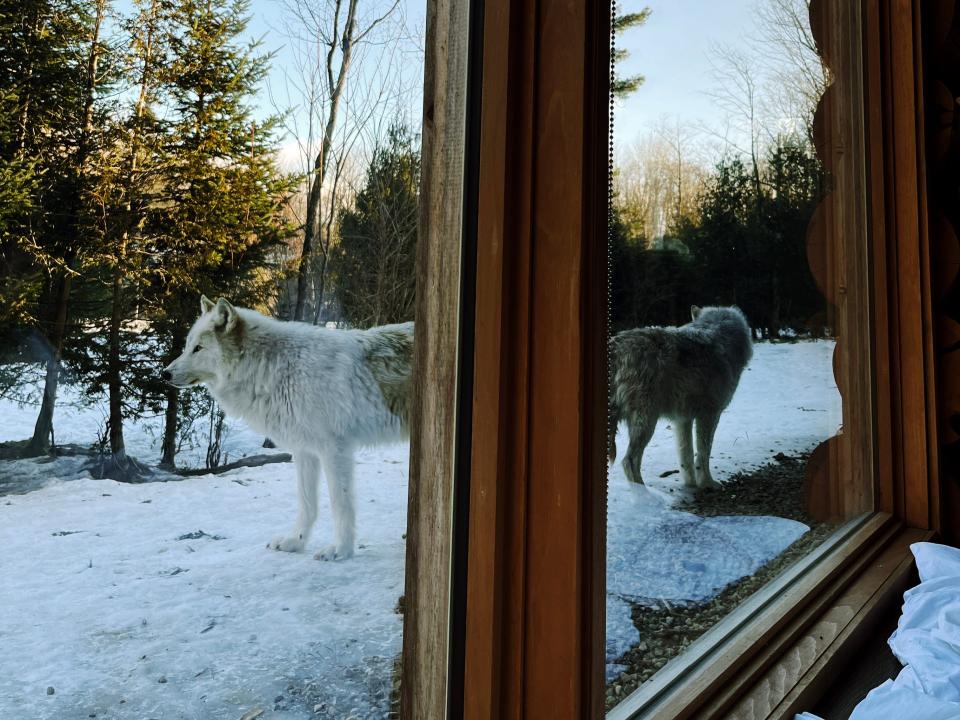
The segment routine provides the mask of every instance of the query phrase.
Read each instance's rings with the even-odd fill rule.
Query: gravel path
[[[733,476],[719,488],[699,491],[692,500],[678,504],[676,508],[704,517],[735,515],[769,515],[805,522],[811,529],[783,553],[754,574],[732,584],[706,604],[681,606],[673,605],[657,608],[633,605],[632,619],[641,637],[641,642],[617,660],[628,668],[607,685],[606,706],[608,710],[625,698],[670,660],[681,653],[695,640],[788,566],[806,555],[826,539],[837,526],[813,522],[806,514],[803,492],[803,479],[807,456],[792,457],[780,454],[773,463]]]

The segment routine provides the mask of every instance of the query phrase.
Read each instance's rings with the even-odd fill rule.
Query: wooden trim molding
[[[940,530],[938,446],[932,272],[927,218],[919,3],[895,1],[848,3],[837,0],[811,0],[811,27],[824,63],[833,70],[833,80],[820,102],[814,125],[815,144],[833,185],[811,222],[807,243],[811,269],[833,310],[839,337],[835,355],[835,377],[844,400],[842,430],[816,450],[808,469],[808,504],[814,517],[835,521],[872,508],[902,516],[910,526]]]
[[[580,322],[583,328],[584,357],[580,380],[584,395],[581,423],[582,461],[581,503],[584,526],[583,545],[585,576],[579,600],[584,608],[583,623],[580,629],[586,661],[580,664],[581,680],[584,690],[584,714],[591,718],[602,716],[605,704],[607,495],[608,410],[609,265],[609,231],[611,176],[610,153],[612,149],[610,81],[612,23],[611,12],[612,2],[587,3],[586,29],[587,43],[585,98],[584,185],[583,189],[584,213],[582,229],[584,287],[581,295]]]
[[[750,680],[747,693],[728,698],[734,703],[728,708],[713,707],[702,716],[743,720],[792,720],[796,713],[811,708],[881,619],[900,605],[903,593],[918,581],[909,545],[931,539],[933,532],[904,528],[879,547],[870,545],[864,548],[869,561],[860,563],[855,572],[839,590],[829,593],[786,629],[793,639],[775,658],[757,658],[749,669],[759,674]],[[743,686],[742,681],[734,680],[732,686]]]
[[[455,452],[457,444],[458,312],[460,295],[468,45],[469,3],[452,0],[428,0],[423,115],[421,196],[417,270],[416,330],[414,345],[414,385],[411,412],[411,431],[401,694],[401,716],[410,719],[445,717],[448,692],[451,564]]]
[[[605,3],[542,3],[535,0],[485,0],[484,9],[477,249],[473,426],[468,557],[464,717],[477,719],[534,717],[583,718],[602,716],[604,521],[604,458],[605,368],[606,146],[609,52],[609,6]]]
[[[919,2],[907,0],[862,1],[864,37],[865,90],[869,155],[870,228],[873,250],[875,318],[875,360],[878,431],[878,509],[902,517],[909,526],[940,531],[938,439],[933,329],[933,292],[927,220]]]

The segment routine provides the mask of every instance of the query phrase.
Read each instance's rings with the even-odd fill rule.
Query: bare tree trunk
[[[60,373],[62,349],[66,332],[68,305],[72,279],[70,273],[62,272],[58,285],[55,316],[50,339],[50,355],[47,360],[43,398],[40,411],[35,426],[34,432],[23,453],[24,457],[33,457],[49,452],[53,426],[53,417]]]
[[[303,244],[297,270],[297,291],[293,320],[300,321],[304,316],[310,261],[314,242],[320,238],[320,207],[322,199],[322,190],[347,75],[349,70],[356,33],[356,11],[358,0],[348,0],[347,16],[341,40],[339,36],[339,16],[343,0],[336,0],[333,34],[329,43],[326,59],[326,70],[330,92],[327,116],[320,148],[314,164],[307,202]],[[335,52],[339,46],[342,53],[340,64],[334,80],[335,66]]]
[[[176,467],[175,460],[177,449],[177,437],[179,413],[179,389],[171,387],[166,391],[165,421],[161,452],[161,459],[159,465],[161,469],[173,471]]]
[[[293,317],[296,322],[302,320],[304,314],[308,280],[310,257],[312,253],[316,222],[316,217],[319,211],[320,191],[322,180],[319,170],[315,168],[311,183],[307,201],[306,218],[304,226],[304,238],[300,257],[297,264],[297,286]],[[323,156],[323,150],[317,158],[317,164],[319,165]]]
[[[335,217],[335,208],[331,207],[328,212],[323,232],[323,241],[320,248],[321,252],[320,265],[318,272],[318,295],[313,324],[318,325],[323,308],[325,289],[326,272],[332,240],[333,228]],[[331,201],[335,203],[342,172],[342,157],[335,165],[335,172],[332,180],[331,195]]]
[[[109,328],[108,376],[107,380],[109,401],[108,434],[110,449],[109,453],[101,453],[97,460],[89,467],[91,474],[98,478],[108,478],[125,482],[136,481],[151,473],[148,468],[126,454],[122,422],[123,418],[122,407],[123,394],[122,379],[122,365],[120,351],[120,334],[123,316],[123,297],[122,278],[118,269],[115,273],[112,289],[112,307]]]
[[[772,290],[771,317],[770,321],[771,329],[771,336],[775,339],[780,339],[781,323],[781,315],[782,301],[779,280],[775,275],[772,279]]]
[[[175,470],[175,458],[177,451],[177,442],[179,411],[179,401],[180,393],[178,389],[171,386],[166,390],[166,402],[163,439],[162,438],[160,469]],[[178,325],[172,333],[172,353],[176,353],[176,348],[181,347],[185,341],[186,331]],[[175,358],[171,357],[171,361]]]
[[[317,301],[313,323],[315,325],[319,324],[321,314],[323,309],[323,305],[325,290],[325,275],[328,257],[328,252],[326,248],[322,248],[320,264],[318,271],[319,276],[318,280]]]
[[[112,471],[108,470],[103,474],[120,479],[127,479],[128,464],[123,434],[122,385],[121,339],[120,334],[123,317],[123,262],[126,251],[126,237],[124,237],[118,249],[111,294],[111,315],[109,329],[108,362],[108,399],[109,411],[108,424]],[[99,27],[106,0],[97,0],[97,29]],[[89,69],[91,79],[96,77],[97,59],[95,52],[91,58]],[[86,122],[92,127],[92,93],[91,100],[86,109]]]
[[[681,220],[683,216],[683,193],[682,170],[683,172],[682,158],[680,150],[680,144],[678,138],[677,149],[677,198],[675,222],[676,227],[679,228]]]
[[[115,273],[112,289],[112,306],[109,330],[108,375],[109,416],[108,420],[110,449],[112,454],[119,459],[126,457],[122,422],[122,380],[121,376],[122,368],[120,348],[120,335],[123,313],[123,298],[121,272],[118,268]]]
[[[139,479],[150,472],[148,468],[126,454],[123,432],[123,407],[122,363],[120,348],[124,298],[121,269],[119,265],[115,269],[112,290],[112,307],[109,328],[109,342],[107,375],[109,416],[108,423],[110,452],[108,456],[101,456],[97,465],[91,471],[95,477],[108,477],[115,480],[127,482]]]
[[[100,57],[99,36],[107,5],[107,0],[97,0],[95,21],[87,65],[87,70],[84,105],[83,132],[80,139],[80,146],[78,153],[81,172],[81,176],[85,177],[88,169],[87,164],[92,138],[95,130],[93,113],[94,108],[97,74]]]

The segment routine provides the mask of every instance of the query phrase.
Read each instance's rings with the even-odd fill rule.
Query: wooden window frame
[[[402,715],[407,718],[597,718],[603,716],[604,680],[607,159],[601,141],[608,134],[609,8],[605,2],[523,0],[428,0],[423,179],[416,361],[418,372],[411,457]],[[814,0],[812,12],[827,63],[863,62],[854,82],[839,85],[825,103],[861,98],[862,124],[853,112],[827,128],[838,182],[868,187],[869,204],[836,206],[827,220],[837,237],[869,228],[870,263],[856,271],[862,256],[823,247],[821,283],[839,306],[844,293],[873,300],[840,314],[841,339],[852,357],[872,357],[872,376],[839,362],[847,435],[822,449],[838,472],[875,480],[874,513],[849,525],[845,534],[760,592],[648,684],[643,717],[786,717],[814,699],[823,682],[912,578],[908,544],[940,530],[935,369],[925,182],[919,0]],[[825,508],[843,515],[863,507],[863,499],[838,493]],[[850,439],[865,430],[877,440],[867,449]],[[838,32],[855,20],[861,35]],[[633,717],[625,705],[610,717]]]
[[[464,692],[462,718],[594,717],[603,702],[604,585],[595,581],[605,566],[605,426],[606,400],[606,349],[607,157],[593,141],[607,138],[610,10],[606,3],[484,0],[480,126],[472,460],[470,472],[466,602]]]
[[[457,0],[427,0],[419,233],[416,266],[418,280],[414,350],[414,386],[410,411],[411,435],[408,492],[408,511],[400,713],[403,718],[445,718],[451,696],[459,696],[459,651],[452,643],[451,625],[463,615],[452,600],[462,562],[455,562],[455,543],[458,485],[454,480],[470,442],[469,410],[462,400],[471,390],[472,332],[472,260],[465,240],[472,234],[463,221],[472,206],[473,185],[468,182],[468,120],[469,90],[477,90],[478,82],[469,82],[472,14],[478,6]]]

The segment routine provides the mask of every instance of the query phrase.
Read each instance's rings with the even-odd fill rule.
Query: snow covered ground
[[[168,482],[128,485],[90,479],[77,459],[0,462],[0,573],[0,716],[65,720],[90,717],[138,720],[178,718],[238,719],[247,711],[263,709],[262,718],[380,718],[387,704],[393,661],[400,648],[402,618],[394,611],[403,587],[407,446],[397,445],[363,452],[357,468],[360,548],[355,559],[341,563],[319,563],[309,554],[293,555],[266,550],[266,541],[291,527],[296,511],[294,467],[283,464]],[[699,518],[670,508],[681,491],[677,476],[658,476],[677,467],[673,436],[663,423],[643,458],[648,489],[630,487],[617,461],[610,474],[608,533],[608,669],[615,674],[614,659],[638,640],[627,602],[697,602],[710,598],[729,583],[757,569],[807,530],[802,524],[777,518]],[[808,450],[838,429],[840,407],[831,369],[832,342],[758,345],[733,403],[721,419],[715,446],[714,476],[721,481],[736,471],[766,463],[775,454]],[[55,418],[58,442],[89,444],[104,416],[98,407],[81,410],[66,407]],[[29,436],[36,409],[0,402],[0,442]],[[127,429],[128,451],[150,464],[156,462],[160,451],[147,426]],[[233,425],[226,441],[230,459],[260,452],[261,437]],[[312,547],[331,542],[326,498]],[[194,449],[189,460],[198,465],[203,452]],[[15,485],[32,491],[13,495]]]

